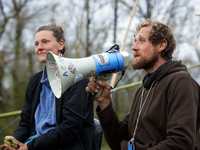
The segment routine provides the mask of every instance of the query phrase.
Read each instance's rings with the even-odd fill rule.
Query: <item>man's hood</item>
[[[157,78],[156,77],[155,81],[159,81],[160,80],[166,76],[173,73],[181,71],[187,71],[187,67],[183,64],[182,65],[182,61],[173,61],[169,64],[171,65],[169,65],[165,68],[163,68],[163,69],[159,74]]]

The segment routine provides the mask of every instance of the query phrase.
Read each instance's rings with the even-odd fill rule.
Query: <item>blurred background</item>
[[[0,114],[21,110],[24,103],[24,95],[30,76],[34,73],[41,70],[44,64],[39,63],[34,51],[34,38],[36,30],[43,25],[49,25],[53,21],[62,26],[65,32],[66,44],[66,52],[64,57],[71,58],[81,58],[104,52],[115,44],[122,45],[135,2],[135,0],[46,0],[0,0]],[[173,57],[178,60],[182,60],[187,67],[196,66],[188,70],[196,81],[200,84],[200,65],[200,42],[199,38],[200,32],[200,0],[139,0],[135,13],[132,19],[130,28],[128,32],[126,40],[124,43],[124,50],[130,53],[130,64],[133,60],[131,46],[133,45],[135,29],[138,23],[149,18],[154,18],[159,21],[169,24],[173,29],[177,43],[177,47]],[[113,100],[113,105],[120,119],[124,117],[130,108],[134,94],[140,85],[124,88],[112,94]],[[4,117],[0,118],[0,144],[2,144],[3,140],[6,135],[11,135],[17,126],[20,116],[16,115],[10,117]],[[142,80],[146,73],[142,70],[138,71],[133,71],[129,66],[122,80],[119,82],[118,87],[135,83]],[[110,150],[103,138],[102,146],[102,150]],[[95,101],[94,105],[97,105]]]

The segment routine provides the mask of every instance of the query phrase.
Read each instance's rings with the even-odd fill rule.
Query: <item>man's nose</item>
[[[131,48],[134,52],[135,51],[139,49],[137,42],[135,42]]]

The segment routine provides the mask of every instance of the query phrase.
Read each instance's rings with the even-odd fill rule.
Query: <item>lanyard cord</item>
[[[143,86],[143,88],[141,96],[140,107],[139,108],[139,112],[137,118],[135,127],[132,139],[130,141],[132,144],[135,139],[136,131],[138,127],[139,119],[144,106],[146,102],[151,90],[154,83],[153,82],[150,88],[144,101],[142,105],[142,103],[145,89]]]

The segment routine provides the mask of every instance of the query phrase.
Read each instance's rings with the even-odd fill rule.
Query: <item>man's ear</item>
[[[167,42],[168,41],[164,40],[162,41],[161,41],[158,48],[160,48],[157,50],[161,53],[167,46]]]

